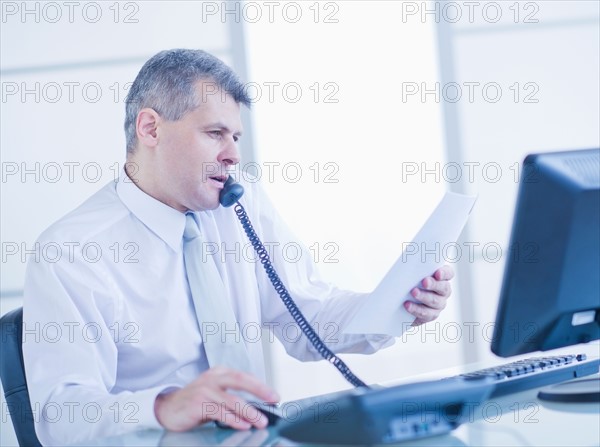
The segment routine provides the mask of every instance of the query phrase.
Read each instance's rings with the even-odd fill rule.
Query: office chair
[[[6,314],[0,319],[2,355],[0,359],[0,375],[8,409],[10,413],[13,425],[20,446],[32,446],[37,447],[41,445],[35,433],[33,415],[31,407],[25,374],[22,350],[22,339],[23,309],[19,308]]]

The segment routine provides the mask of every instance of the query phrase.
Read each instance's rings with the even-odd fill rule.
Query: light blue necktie
[[[184,261],[195,310],[203,340],[208,362],[211,367],[220,365],[248,372],[249,368],[249,357],[245,343],[240,333],[236,318],[230,303],[221,278],[212,255],[203,255],[203,242],[202,235],[194,215],[192,212],[186,214],[186,222],[183,245]]]

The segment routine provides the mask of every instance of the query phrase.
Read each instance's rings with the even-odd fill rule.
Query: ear
[[[136,122],[136,132],[138,141],[145,146],[154,147],[158,144],[157,129],[160,119],[160,117],[156,111],[150,108],[143,108],[138,114]]]

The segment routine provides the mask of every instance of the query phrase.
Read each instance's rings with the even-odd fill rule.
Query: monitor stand
[[[553,385],[541,389],[538,394],[538,398],[545,401],[567,403],[596,403],[600,402],[600,376],[582,378]]]

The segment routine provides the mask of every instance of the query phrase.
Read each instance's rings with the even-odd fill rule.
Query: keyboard
[[[443,378],[442,380],[456,379],[473,380],[485,379],[493,381],[494,389],[490,397],[498,397],[526,390],[554,384],[598,373],[600,366],[600,359],[587,360],[586,354],[551,356],[529,358],[497,366]],[[307,410],[326,406],[352,392],[350,389],[304,398],[282,404],[284,406],[295,407],[302,410]],[[370,385],[371,389],[377,390],[387,388],[379,385]]]
[[[556,356],[534,357],[471,372],[443,378],[442,380],[456,379],[477,380],[486,378],[493,381],[494,389],[490,397],[498,397],[526,390],[554,384],[598,373],[600,368],[600,359],[587,360],[586,354]],[[352,391],[346,390],[296,400],[283,405],[290,405],[305,410],[328,404]],[[370,385],[370,389],[382,389],[386,388],[379,385]]]
[[[442,380],[459,378],[470,380],[476,380],[483,377],[491,378],[495,382],[495,387],[490,397],[498,397],[522,391],[558,383],[593,374],[598,373],[600,365],[600,359],[587,360],[586,354],[569,355],[538,357],[529,358],[493,367],[445,378]]]

